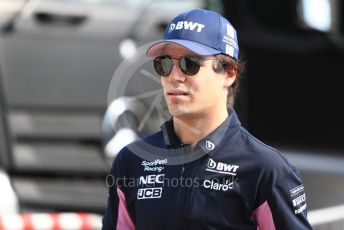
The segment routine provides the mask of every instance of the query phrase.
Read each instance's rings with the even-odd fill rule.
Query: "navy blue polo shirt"
[[[241,126],[236,113],[232,110],[230,115],[219,127],[206,137],[199,141],[193,149],[190,145],[183,145],[173,130],[173,119],[163,124],[160,131],[142,140],[133,143],[123,148],[114,161],[108,182],[109,188],[108,206],[103,219],[103,229],[133,229],[144,230],[152,229],[241,229],[254,230],[287,229],[294,230],[311,229],[307,219],[307,208],[305,192],[298,170],[286,160],[281,153],[258,140],[249,133]]]

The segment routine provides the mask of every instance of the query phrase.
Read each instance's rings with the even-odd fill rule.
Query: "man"
[[[236,32],[232,25],[216,12],[194,9],[183,13],[174,18],[166,28],[163,41],[158,42],[148,49],[147,55],[154,58],[154,68],[161,78],[164,94],[172,119],[163,124],[161,131],[124,148],[114,161],[111,173],[113,179],[109,189],[108,207],[103,220],[103,229],[258,229],[262,230],[283,229],[297,230],[304,229],[311,229],[306,216],[306,200],[303,186],[298,171],[276,150],[264,144],[252,136],[241,126],[237,116],[232,107],[238,84],[238,77],[242,69],[238,56],[239,51]]]

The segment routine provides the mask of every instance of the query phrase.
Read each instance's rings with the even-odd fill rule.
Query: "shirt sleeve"
[[[276,230],[274,229],[283,230],[307,230],[312,229],[307,219],[307,207],[305,191],[299,174],[297,169],[293,168],[293,170],[282,178],[278,179],[272,188],[271,192],[268,197],[253,213],[253,217],[259,227],[259,230]]]
[[[108,195],[107,208],[103,218],[102,226],[102,230],[134,230],[135,227],[129,213],[126,202],[124,190],[125,177],[123,175],[121,165],[121,158],[119,153],[114,161],[112,166],[111,173],[107,177]]]

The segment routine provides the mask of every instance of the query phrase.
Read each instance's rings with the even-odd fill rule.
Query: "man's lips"
[[[187,91],[185,90],[175,89],[173,90],[168,90],[167,93],[168,96],[187,96],[191,94]]]

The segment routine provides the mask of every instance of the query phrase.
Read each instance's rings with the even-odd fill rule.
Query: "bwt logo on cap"
[[[180,45],[201,56],[206,56],[220,54],[226,54],[238,61],[239,47],[238,48],[237,34],[235,29],[229,21],[218,13],[214,11],[210,11],[201,9],[193,9],[184,12],[176,16],[168,25],[164,31],[163,40],[157,42],[147,50],[147,55],[152,57],[158,55],[162,50],[164,46],[162,44],[172,43]]]
[[[196,29],[197,32],[201,32],[202,30],[205,26],[204,24],[196,23],[198,22],[186,21],[180,21],[176,23],[178,24],[171,23],[168,31],[169,33],[173,31],[174,30],[179,30],[183,29],[193,31]]]

